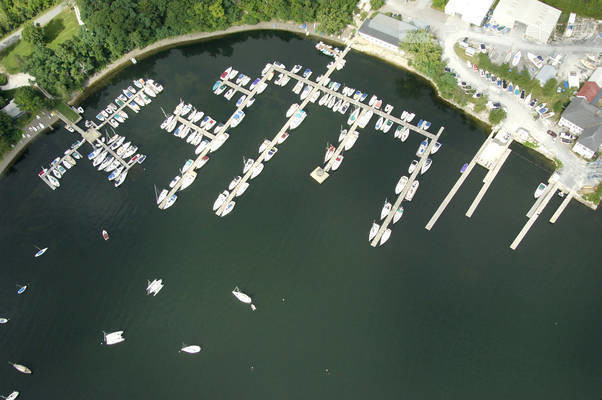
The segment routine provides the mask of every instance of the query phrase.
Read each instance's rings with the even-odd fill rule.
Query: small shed
[[[555,77],[557,72],[556,68],[550,65],[544,65],[541,69],[536,75],[535,78],[539,81],[541,86],[543,87],[547,81]]]

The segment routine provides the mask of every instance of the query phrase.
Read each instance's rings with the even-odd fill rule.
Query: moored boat
[[[402,206],[400,206],[396,211],[393,217],[393,223],[397,223],[403,214],[404,210]]]
[[[426,139],[422,141],[416,153],[417,156],[420,157],[423,155],[426,150],[426,149],[428,146],[428,140]]]
[[[419,181],[415,180],[414,180],[409,191],[407,193],[405,197],[405,198],[407,201],[411,201],[413,198],[419,186]]]
[[[391,229],[386,229],[382,236],[381,237],[379,242],[379,246],[384,244],[390,237],[391,233]]]
[[[536,189],[535,193],[534,191],[534,196],[535,198],[539,198],[544,192],[546,190],[547,186],[545,183],[540,183]]]
[[[392,204],[386,200],[381,210],[380,219],[382,220],[390,213],[392,206]]]
[[[408,177],[406,176],[402,176],[399,180],[395,188],[395,194],[399,195],[400,194],[407,183],[408,181]]]
[[[333,171],[338,169],[342,162],[344,158],[344,156],[342,155],[338,155],[335,159],[332,165],[332,169]]]
[[[213,211],[214,211],[218,210],[225,201],[230,194],[231,193],[227,190],[224,190],[223,192],[219,194],[217,198],[214,202],[213,207]]]
[[[376,235],[377,234],[379,229],[380,229],[380,225],[374,222],[373,223],[369,233],[369,241],[373,241],[372,240]]]
[[[421,172],[420,170],[421,175],[428,171],[432,164],[432,160],[431,158],[427,158],[426,162],[421,166]]]

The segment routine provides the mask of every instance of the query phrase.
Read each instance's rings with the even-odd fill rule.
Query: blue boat
[[[511,92],[513,91],[513,86],[514,85],[510,84],[508,86],[508,91]]]
[[[27,285],[23,285],[25,286],[21,286],[18,290],[17,293],[20,294],[24,293],[27,288]]]
[[[501,86],[502,84],[502,80],[498,78],[497,82],[497,86]]]
[[[431,125],[431,122],[427,121],[424,121],[423,124],[423,128],[424,130],[428,130]]]
[[[543,115],[544,114],[549,110],[547,108],[543,108],[539,110],[539,113]]]
[[[257,85],[260,81],[259,77],[258,79],[257,77],[252,83],[248,89],[252,91]]]
[[[221,86],[222,82],[223,81],[219,80],[213,85],[212,90],[213,91],[214,91]]]
[[[308,68],[307,67],[303,73],[303,77],[306,78],[311,74],[311,70]]]
[[[112,180],[118,175],[122,172],[122,169],[118,168],[119,169],[115,169],[108,177],[108,180]]]
[[[96,117],[98,120],[103,121],[104,121],[104,116],[103,118],[102,114],[99,113]]]
[[[123,90],[124,94],[128,97],[126,98],[132,98],[133,95],[132,94],[129,90],[125,89]]]
[[[515,89],[514,93],[515,95],[519,95],[520,93],[520,89]]]
[[[335,82],[333,89],[334,91],[338,91],[339,87],[340,89],[341,84],[337,82]]]
[[[465,163],[461,168],[460,172],[463,173],[465,172],[468,166],[468,163]]]
[[[367,93],[362,93],[361,97],[360,97],[359,101],[362,102],[367,98]]]
[[[417,125],[418,128],[422,128],[422,125],[424,121],[423,119],[420,119]]]
[[[183,125],[182,124],[178,126],[173,133],[174,136],[179,136],[179,133]]]
[[[352,97],[359,99],[362,93],[358,90],[354,93],[354,96]]]
[[[91,160],[95,157],[96,157],[96,156],[101,149],[99,148],[100,149],[96,149],[92,152],[88,154],[88,159]]]
[[[138,159],[138,161],[137,159],[138,164],[142,164],[142,162],[146,159],[146,155],[142,154]]]

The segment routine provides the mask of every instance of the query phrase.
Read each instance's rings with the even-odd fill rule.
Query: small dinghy
[[[236,288],[231,293],[240,301],[246,304],[250,304],[252,310],[255,312],[256,308],[252,303],[252,301],[251,297],[244,293],[240,291],[238,287],[234,287]]]
[[[17,391],[13,391],[12,393],[7,396],[0,396],[1,397],[6,400],[12,400],[16,399],[19,395],[19,392]]]
[[[185,352],[190,354],[194,354],[197,353],[201,351],[201,347],[197,345],[192,345],[186,346],[185,344],[180,350],[181,352]]]
[[[8,318],[0,318],[0,324],[6,324],[9,320]]]
[[[25,374],[31,374],[32,372],[29,368],[23,365],[15,363],[13,363],[9,361],[9,365],[10,364],[18,371]]]
[[[102,230],[102,236],[105,241],[109,239],[109,236],[106,230]]]

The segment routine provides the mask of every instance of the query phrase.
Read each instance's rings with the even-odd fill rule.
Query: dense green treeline
[[[108,63],[135,48],[139,48],[161,39],[192,32],[221,30],[236,24],[253,24],[274,19],[319,23],[320,30],[327,33],[340,32],[351,20],[357,3],[353,0],[116,0],[109,1],[79,0],[81,14],[87,29],[82,29],[79,35],[61,44],[54,50],[39,44],[26,64],[25,70],[34,76],[39,84],[54,95],[64,96],[73,90],[80,88],[85,79]]]
[[[598,19],[602,19],[602,0],[541,0],[545,3],[549,5],[557,8],[568,13],[573,12],[580,16],[586,17],[590,17]]]
[[[0,37],[13,30],[26,21],[30,19],[43,10],[54,4],[56,0],[0,0]]]
[[[36,83],[55,96],[65,98],[73,91],[81,88],[84,81],[107,64],[133,49],[143,47],[161,39],[193,32],[222,30],[236,24],[254,24],[275,19],[303,23],[318,22],[320,31],[327,33],[340,32],[351,20],[356,7],[356,0],[78,0],[81,15],[86,24],[84,28],[80,28],[79,34],[53,48],[49,48],[38,27],[28,26],[24,38],[36,47],[25,63],[25,70],[36,78]],[[2,19],[2,15],[11,15],[20,7],[32,7],[36,5],[38,10],[51,4],[54,0],[0,0],[0,24],[10,19]],[[0,155],[20,138],[19,130],[4,116],[0,116]],[[47,105],[35,92],[27,91],[14,98],[22,109],[34,114],[36,109]],[[31,16],[33,11],[22,15]]]

